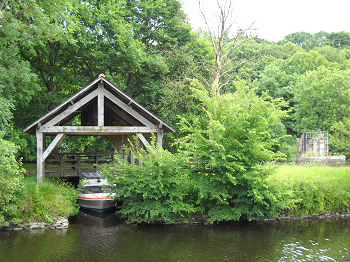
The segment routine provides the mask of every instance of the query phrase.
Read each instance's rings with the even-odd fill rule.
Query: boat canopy
[[[88,173],[80,173],[80,179],[85,179],[83,178],[92,179],[96,179],[103,178],[102,174],[99,172],[92,172]]]

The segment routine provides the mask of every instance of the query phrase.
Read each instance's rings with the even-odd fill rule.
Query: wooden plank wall
[[[94,172],[98,171],[98,165],[104,164],[106,163],[115,162],[115,157],[120,157],[124,158],[123,153],[105,152],[101,153],[54,153],[50,154],[50,157],[46,159],[45,170],[45,177],[77,177],[80,173],[87,172]]]

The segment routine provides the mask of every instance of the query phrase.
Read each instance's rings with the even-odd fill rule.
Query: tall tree
[[[39,75],[45,91],[48,95],[48,99],[55,99],[49,105],[49,110],[67,96],[77,91],[83,85],[88,83],[94,79],[102,72],[109,76],[119,85],[125,85],[127,73],[140,70],[140,64],[143,58],[143,48],[141,43],[134,39],[131,28],[123,19],[124,10],[123,5],[124,1],[114,0],[94,1],[82,2],[77,0],[72,2],[72,5],[69,10],[70,19],[74,21],[68,33],[55,38],[46,40],[35,45],[21,47],[21,56],[30,63],[33,69]]]
[[[33,89],[36,85],[34,81],[34,76],[31,72],[28,63],[24,62],[18,55],[19,46],[30,46],[36,43],[64,34],[66,26],[69,22],[67,18],[66,6],[63,6],[64,0],[59,0],[55,1],[51,0],[46,1],[24,0],[22,1],[1,1],[0,4],[0,109],[0,125],[6,123],[11,117],[11,111],[15,106],[15,100],[25,104],[30,98],[33,93]],[[67,23],[62,23],[63,20]]]
[[[304,129],[309,130],[329,130],[332,125],[346,117],[350,117],[350,88],[350,78],[349,71],[336,70],[331,70],[324,67],[321,67],[316,70],[306,72],[306,74],[300,77],[297,84],[297,90],[295,98],[296,103],[295,110],[296,129],[300,134]]]
[[[219,0],[217,3],[219,10],[219,19],[218,32],[214,34],[214,30],[210,27],[210,23],[209,19],[205,13],[200,0],[199,2],[199,6],[207,28],[215,58],[212,64],[207,64],[201,60],[200,64],[210,73],[210,79],[201,78],[211,91],[211,95],[214,96],[218,95],[221,89],[229,83],[233,75],[229,73],[241,65],[251,60],[252,59],[242,60],[238,59],[241,57],[234,56],[234,52],[236,49],[252,39],[251,35],[249,34],[251,27],[244,29],[239,29],[232,39],[229,38],[232,33],[232,27],[236,24],[232,21],[233,9],[233,5],[231,0],[223,4]]]
[[[167,49],[185,45],[191,38],[191,25],[186,22],[186,15],[181,8],[181,2],[177,0],[160,0],[156,1],[152,0],[143,0],[139,1],[133,0],[126,0],[126,6],[128,10],[124,15],[126,21],[131,24],[136,38],[143,42],[148,48]]]

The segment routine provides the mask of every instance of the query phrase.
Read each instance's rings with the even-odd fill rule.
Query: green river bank
[[[272,192],[283,192],[283,194],[275,194],[278,199],[286,205],[279,209],[277,215],[272,217],[261,217],[259,221],[283,220],[316,219],[346,217],[350,216],[349,210],[350,202],[350,166],[330,166],[315,164],[304,165],[286,164],[276,165],[276,172],[267,178],[267,184]],[[13,200],[10,204],[2,208],[1,212],[5,219],[1,224],[1,228],[5,229],[22,227],[24,229],[29,229],[31,223],[40,222],[36,228],[55,228],[55,223],[58,228],[63,224],[58,225],[56,221],[61,221],[62,217],[69,217],[77,214],[79,210],[76,200],[79,192],[69,184],[56,179],[46,178],[42,184],[37,184],[35,175],[31,174],[22,176],[20,189]],[[200,223],[209,224],[204,214],[200,215],[197,213],[192,216],[186,217],[175,222],[175,224],[193,224]],[[29,170],[34,167],[27,166],[27,174]],[[156,223],[163,221],[153,221]]]

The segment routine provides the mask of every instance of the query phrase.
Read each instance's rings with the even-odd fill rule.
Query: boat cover
[[[83,178],[92,179],[96,179],[103,178],[102,174],[99,172],[92,172],[88,173],[80,173],[80,179],[85,179]]]

